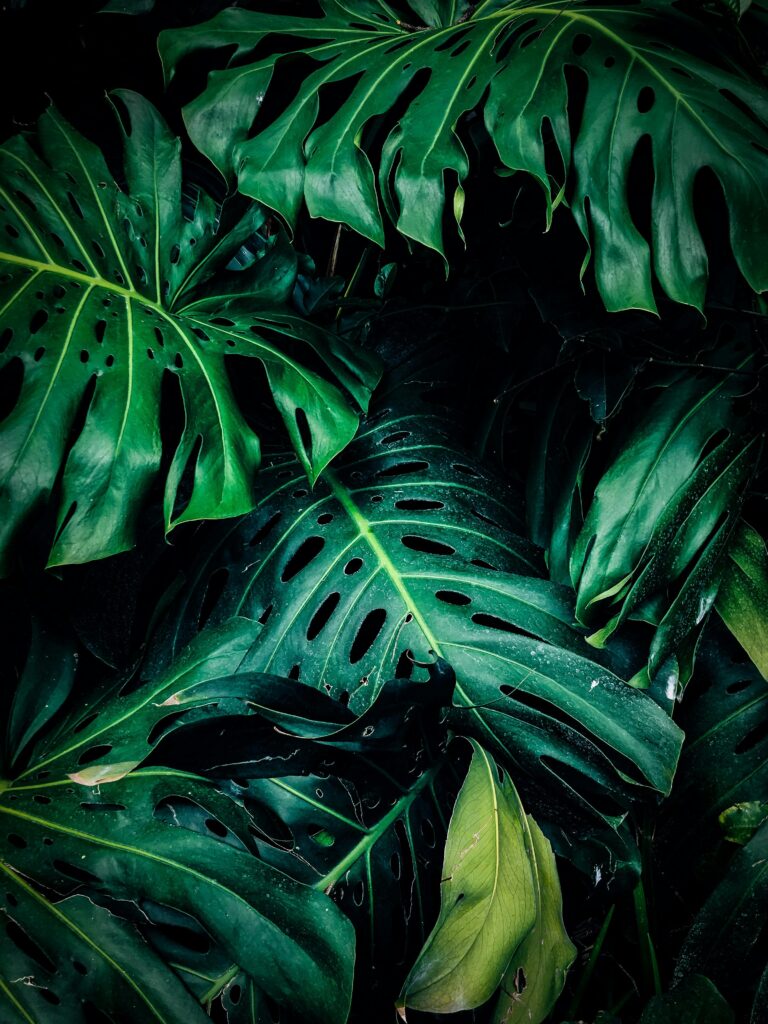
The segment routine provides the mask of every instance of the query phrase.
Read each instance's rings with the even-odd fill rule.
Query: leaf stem
[[[210,987],[200,999],[200,1003],[208,1010],[212,1002],[237,975],[241,970],[240,966],[236,964],[232,964],[226,971],[215,979]]]
[[[634,889],[633,896],[641,956],[641,961],[646,989],[656,995],[660,995],[662,991],[659,967],[651,935],[645,890],[642,877]]]
[[[611,904],[593,945],[589,958],[580,977],[578,985],[568,1008],[566,1015],[567,1019],[574,1019],[586,991],[594,973],[599,958],[611,923],[615,912],[615,904]]]

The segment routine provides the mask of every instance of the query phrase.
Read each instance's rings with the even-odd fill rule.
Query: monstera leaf
[[[429,681],[389,680],[369,709],[357,718],[344,704],[301,682],[264,677],[270,681],[258,694],[252,689],[250,700],[260,716],[229,721],[225,730],[203,724],[180,733],[171,758],[174,764],[221,780],[220,785],[248,811],[253,838],[263,861],[322,892],[328,893],[354,924],[358,935],[355,978],[361,998],[392,1006],[406,968],[416,955],[436,914],[442,844],[463,761],[450,747],[444,711],[450,704],[455,679],[446,664],[429,666]],[[190,958],[189,951],[174,951],[173,960],[196,972],[233,980],[238,968],[230,963],[213,965],[210,956]],[[171,737],[157,755],[162,758],[176,740]]]
[[[296,274],[296,257],[280,234],[262,240],[261,256],[239,271],[227,268],[242,246],[265,232],[265,213],[253,205],[237,220],[199,191],[183,214],[180,147],[154,109],[134,93],[120,93],[119,101],[127,111],[123,168],[126,190],[116,185],[101,152],[51,110],[43,115],[33,140],[18,135],[0,148],[0,211],[6,245],[0,255],[0,299],[4,377],[12,400],[3,424],[0,451],[0,552],[7,566],[8,548],[28,514],[49,498],[61,474],[57,532],[49,558],[50,564],[85,561],[125,550],[134,544],[141,505],[158,474],[165,474],[165,529],[179,522],[240,514],[253,506],[253,479],[260,460],[260,443],[235,402],[223,356],[255,357],[263,364],[272,393],[304,467],[311,480],[354,435],[358,417],[349,403],[364,407],[375,376],[369,364],[283,307]],[[161,436],[161,394],[166,377],[179,382],[183,404],[184,430],[173,445]]]
[[[737,851],[724,877],[699,912],[682,947],[675,973],[676,980],[694,973],[706,974],[726,996],[734,1001],[739,994],[748,998],[757,997],[752,1009],[752,1020],[760,1020],[768,1010],[765,1000],[765,991],[759,993],[757,984],[767,967],[764,943],[765,922],[768,911],[768,824],[764,824],[745,846]]]
[[[155,647],[162,653],[238,613],[257,620],[251,655],[254,669],[299,679],[347,700],[355,713],[366,709],[388,678],[420,675],[415,663],[443,657],[457,676],[451,720],[456,731],[473,736],[514,771],[515,784],[524,787],[524,774],[546,786],[547,815],[565,827],[575,808],[614,825],[639,785],[668,790],[682,739],[678,728],[647,695],[631,688],[597,659],[573,621],[570,592],[543,578],[542,553],[515,533],[517,494],[468,455],[454,439],[456,417],[439,407],[433,387],[414,382],[397,386],[397,402],[384,401],[333,472],[324,474],[310,495],[295,459],[278,460],[260,474],[261,499],[255,513],[222,529],[204,547]]]
[[[738,399],[748,387],[747,378],[738,371],[662,380],[658,392],[636,420],[629,419],[629,432],[618,435],[614,453],[587,503],[587,514],[570,556],[570,574],[577,591],[576,614],[592,631],[591,642],[601,647],[629,616],[647,621],[656,626],[648,668],[652,677],[671,658],[670,679],[691,676],[692,638],[714,603],[732,531],[737,524],[744,493],[755,470],[761,447],[761,438],[744,423]]]
[[[566,192],[577,224],[594,251],[597,282],[608,309],[654,308],[653,275],[672,299],[702,307],[707,281],[707,252],[694,214],[694,185],[699,172],[708,167],[721,183],[730,212],[731,245],[739,268],[755,290],[768,287],[762,241],[768,228],[768,199],[762,186],[768,172],[768,94],[727,58],[728,38],[715,37],[673,3],[608,6],[586,0],[568,4],[491,0],[472,5],[413,3],[399,11],[379,3],[323,0],[319,18],[279,17],[232,8],[199,26],[163,34],[160,48],[169,76],[188,53],[226,48],[230,66],[211,73],[206,90],[185,109],[192,141],[241,189],[294,222],[304,200],[310,215],[342,222],[383,246],[385,228],[380,206],[402,234],[442,253],[446,206],[460,225],[470,161],[461,133],[462,116],[477,109],[505,171],[524,171],[541,184],[550,209]],[[628,201],[628,182],[638,149],[649,140],[652,156],[647,240],[637,226]],[[271,121],[257,116],[277,69],[298,53],[306,58],[295,97],[282,103]],[[564,165],[566,181],[553,181],[545,160],[544,122],[549,125]],[[573,69],[585,79],[580,88],[565,73]]]
[[[4,749],[4,778],[0,787],[0,818],[4,822],[0,858],[3,928],[0,989],[10,1020],[89,1020],[89,1005],[108,1011],[115,1022],[207,1020],[190,993],[132,926],[100,905],[107,898],[116,906],[139,907],[150,901],[188,916],[276,1002],[293,1006],[309,1021],[344,1021],[349,1005],[354,948],[352,928],[327,897],[277,871],[258,857],[247,827],[249,819],[227,795],[198,775],[159,766],[138,768],[163,736],[180,727],[180,712],[202,718],[218,713],[247,713],[245,699],[273,682],[241,672],[235,689],[231,678],[243,662],[250,639],[250,625],[243,621],[211,634],[192,649],[160,680],[129,690],[119,687],[68,715],[57,715],[57,728],[37,734],[27,755]],[[204,829],[187,828],[184,816],[167,813],[179,803],[195,809]],[[14,703],[19,708],[34,676],[27,673]],[[41,689],[48,680],[39,677],[33,681]]]
[[[697,660],[694,700],[683,702],[680,723],[687,734],[673,792],[663,811],[658,843],[669,851],[667,859],[671,864],[682,863],[683,851],[691,836],[696,836],[700,850],[716,845],[722,836],[721,818],[731,808],[764,799],[768,786],[768,691],[756,668],[746,660],[735,641],[723,629],[715,630],[712,622]],[[686,867],[685,877],[692,873]]]

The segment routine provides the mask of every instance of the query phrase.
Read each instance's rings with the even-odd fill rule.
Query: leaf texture
[[[50,109],[42,116],[33,140],[16,135],[0,149],[0,212],[5,242],[0,258],[1,364],[16,372],[15,400],[3,424],[0,463],[0,556],[7,571],[11,546],[26,518],[50,498],[61,472],[56,533],[49,558],[50,564],[81,562],[126,550],[134,544],[140,511],[163,465],[165,531],[180,522],[241,514],[253,506],[253,479],[260,460],[260,443],[235,401],[225,366],[225,354],[256,358],[263,364],[275,402],[311,480],[352,437],[376,375],[371,365],[290,312],[285,305],[296,273],[296,256],[280,234],[263,243],[261,257],[240,272],[227,268],[234,255],[264,227],[265,213],[253,204],[237,219],[199,190],[186,214],[182,212],[180,146],[152,106],[135,93],[115,94],[128,119],[123,123],[125,192],[116,185],[101,152]],[[183,407],[184,428],[164,465],[160,410],[165,379],[178,381]],[[85,418],[80,432],[70,436],[80,416]]]
[[[385,218],[405,236],[444,253],[443,217],[460,223],[471,162],[462,127],[468,113],[478,111],[504,171],[523,171],[542,185],[549,211],[566,193],[572,214],[594,254],[597,283],[608,309],[655,309],[654,279],[672,299],[702,308],[708,277],[708,256],[694,211],[694,186],[701,171],[711,170],[722,188],[730,213],[730,238],[736,261],[747,281],[759,292],[768,286],[768,268],[762,242],[768,228],[768,202],[763,185],[768,169],[768,94],[728,56],[736,41],[712,34],[673,3],[610,6],[582,0],[574,3],[487,0],[460,11],[450,4],[416,3],[404,14],[378,4],[323,0],[319,18],[282,17],[230,8],[202,25],[161,35],[161,53],[169,77],[188,54],[228,48],[229,67],[211,72],[206,89],[185,110],[192,140],[239,189],[271,207],[293,224],[304,201],[311,216],[342,222],[383,246]],[[294,99],[284,102],[271,123],[256,116],[280,69],[295,53],[309,57]],[[627,200],[628,182],[640,148],[650,143],[648,237],[638,228]],[[551,128],[566,177],[554,181],[545,160],[544,122]],[[585,95],[580,116],[575,116],[579,91],[565,71],[571,69],[581,77]],[[327,119],[320,118],[320,98],[334,87],[336,97]]]

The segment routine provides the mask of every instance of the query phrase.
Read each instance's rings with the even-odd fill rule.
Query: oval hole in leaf
[[[440,555],[450,555],[455,554],[456,549],[449,545],[427,538],[415,535],[407,535],[401,538],[401,543],[406,547],[412,550],[424,553]]]
[[[471,598],[464,594],[455,591],[447,590],[440,590],[435,593],[437,599],[447,604],[457,606],[465,606],[471,604]]]
[[[300,572],[318,555],[325,545],[325,539],[319,536],[313,536],[304,540],[285,565],[281,577],[282,582],[287,582],[293,578]]]
[[[336,592],[327,596],[313,616],[308,627],[306,636],[308,641],[314,640],[322,630],[329,620],[340,600],[340,593]]]
[[[406,511],[423,511],[438,510],[445,507],[444,503],[438,500],[424,499],[401,499],[395,502],[395,508]]]
[[[387,610],[379,608],[373,610],[366,615],[356,635],[351,648],[349,659],[351,664],[355,664],[360,661],[372,646],[382,629],[387,617]]]
[[[108,754],[112,749],[112,745],[108,744],[101,744],[88,749],[81,754],[78,760],[78,765],[86,765]]]

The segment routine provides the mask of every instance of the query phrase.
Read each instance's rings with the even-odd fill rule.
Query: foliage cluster
[[[764,442],[768,356],[768,9],[762,0],[394,0],[94,1],[55,10],[36,0],[19,0],[4,11],[4,44],[23,55],[0,146],[0,615],[3,631],[0,755],[0,1021],[4,1024],[283,1024],[411,1021],[708,1024],[768,1022],[768,462]]]

